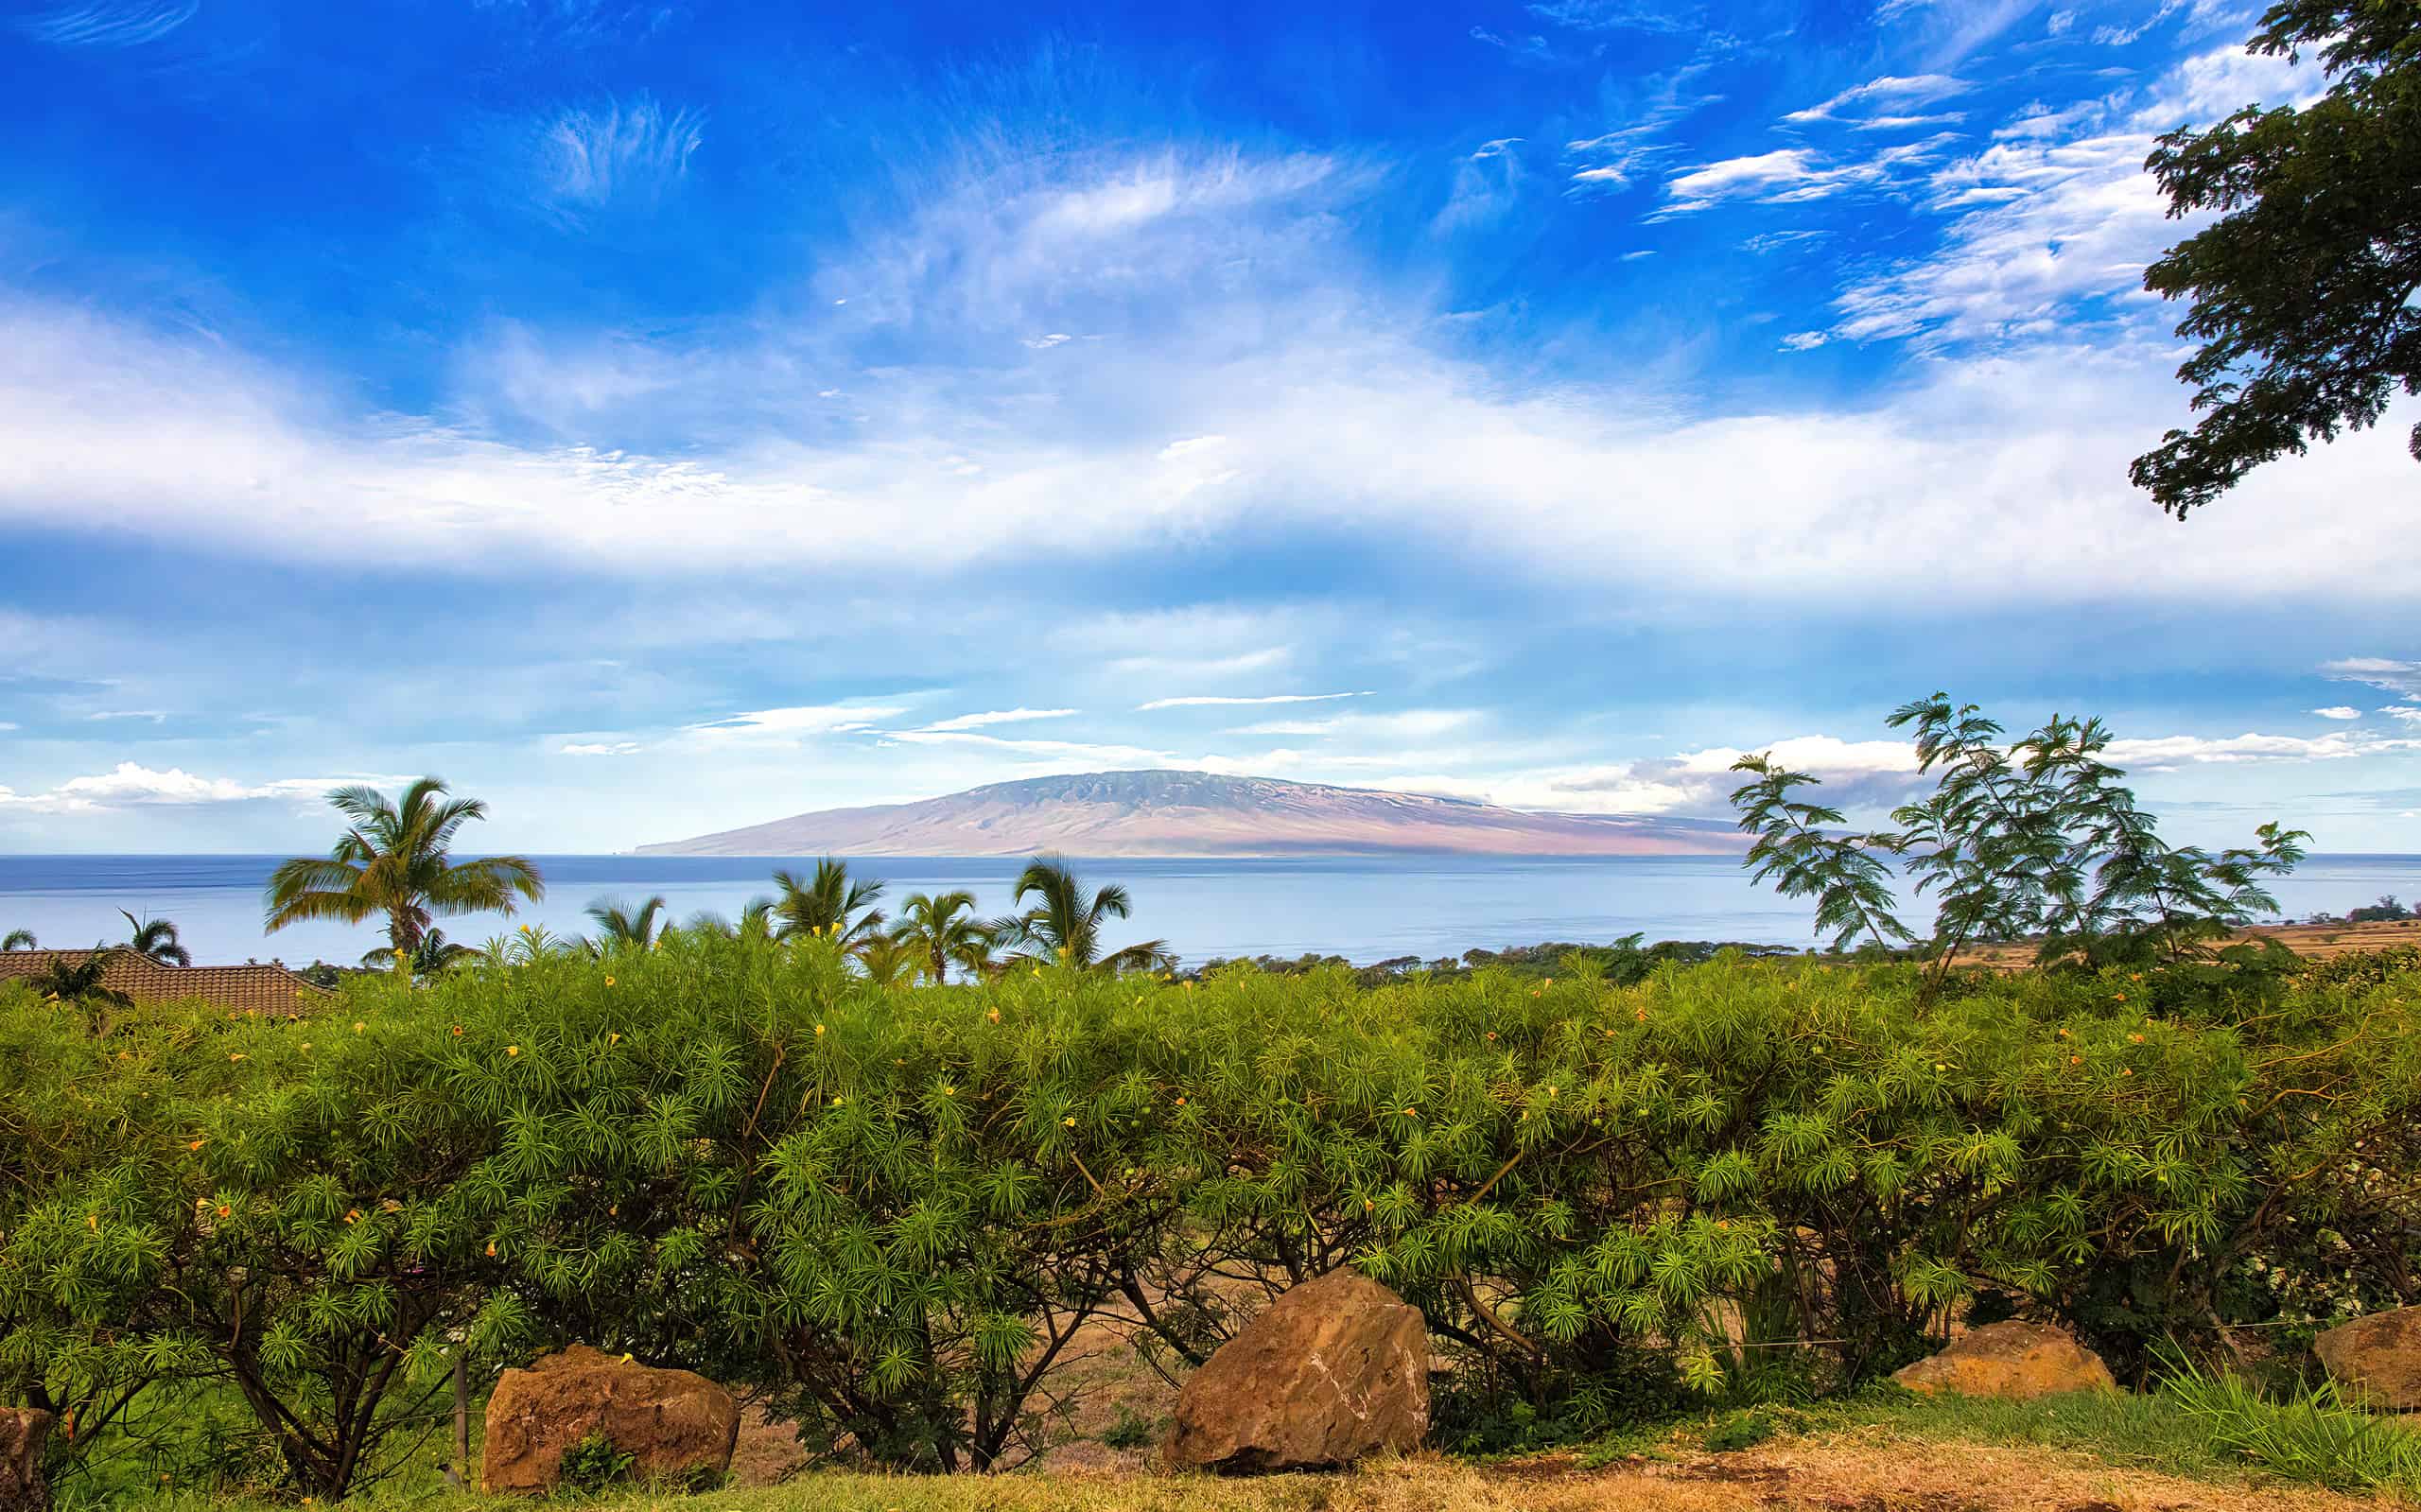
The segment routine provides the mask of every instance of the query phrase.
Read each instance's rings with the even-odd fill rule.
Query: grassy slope
[[[2071,1396],[2029,1402],[1920,1398],[1881,1390],[1809,1407],[1763,1409],[1775,1435],[1737,1451],[1710,1451],[1741,1415],[1718,1413],[1642,1428],[1578,1450],[1479,1464],[1427,1454],[1340,1475],[1216,1481],[1141,1470],[1070,1472],[1037,1469],[989,1479],[812,1472],[778,1485],[686,1498],[633,1489],[596,1499],[599,1509],[689,1508],[693,1512],[1727,1512],[1733,1508],[1912,1508],[1919,1512],[2074,1512],[2185,1503],[2220,1512],[2321,1512],[2395,1504],[2394,1497],[2348,1498],[2256,1474],[2214,1447],[2203,1425],[2165,1396]],[[420,1512],[475,1512],[528,1503],[449,1492],[416,1475],[367,1500]],[[239,1512],[270,1504],[174,1491],[131,1497],[122,1480],[110,1504],[153,1512]],[[98,1486],[89,1481],[61,1497],[64,1507],[94,1504]]]

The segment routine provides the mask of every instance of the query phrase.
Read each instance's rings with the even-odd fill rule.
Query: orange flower
[[[459,1024],[453,1024],[450,1029],[450,1034],[454,1036],[459,1037],[463,1034],[464,1031],[462,1027]]]
[[[200,1138],[197,1138],[189,1142],[188,1147],[190,1151],[198,1151],[202,1148],[205,1141]]]
[[[2138,1044],[2144,1043],[2145,1037],[2141,1033],[2131,1033],[2129,1037],[2131,1042]]]
[[[364,1021],[357,1020],[353,1023],[353,1031],[357,1034],[365,1032],[366,1026]]]
[[[217,1216],[222,1219],[230,1217],[233,1209],[227,1205],[221,1205],[217,1208]]]
[[[1402,1116],[1410,1118],[1418,1118],[1417,1107],[1411,1106],[1406,1106],[1402,1111]]]
[[[231,1062],[238,1062],[248,1057],[244,1052],[231,1052],[228,1057]]]
[[[2069,1063],[2073,1066],[2081,1064],[2081,1055],[2072,1055]]]
[[[485,1254],[492,1258],[496,1256],[497,1252],[496,1244],[492,1242],[485,1246]]]
[[[991,1022],[998,1023],[1001,1018],[1001,1015],[998,1009],[996,1008],[989,1011],[986,1017]]]
[[[1181,1107],[1186,1105],[1187,1100],[1184,1096],[1180,1096],[1176,1099],[1176,1105]]]
[[[1486,1032],[1486,1040],[1492,1042],[1496,1040],[1498,1036],[1494,1031]]]
[[[360,1215],[358,1209],[349,1209],[344,1216],[343,1222],[349,1225],[357,1223]]]

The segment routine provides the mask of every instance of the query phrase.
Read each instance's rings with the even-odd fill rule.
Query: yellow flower
[[[365,1031],[366,1025],[364,1021],[357,1020],[352,1026],[355,1033],[358,1034]]]
[[[313,1048],[311,1042],[301,1042],[300,1049],[302,1052],[308,1052]]]
[[[845,1105],[845,1098],[841,1095],[835,1095],[832,1100],[832,1106],[839,1106]]]
[[[504,1048],[506,1054],[510,1057],[516,1057],[520,1053],[518,1046],[510,1044]]]
[[[1071,1116],[1063,1118],[1063,1125],[1071,1128],[1076,1125],[1076,1119]]]
[[[953,1085],[946,1084],[940,1089],[941,1095],[945,1097],[954,1097],[955,1089]]]
[[[603,984],[610,988],[616,984],[614,976],[608,975],[603,978]]]
[[[248,1057],[244,1052],[231,1052],[228,1057],[231,1062],[238,1062]]]
[[[823,1035],[826,1032],[826,1025],[819,1023],[814,1026],[813,1033],[818,1036]]]
[[[621,1036],[618,1032],[611,1032],[609,1034],[609,1046],[618,1043]]]

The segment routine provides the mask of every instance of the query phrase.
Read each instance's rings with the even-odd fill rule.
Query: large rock
[[[0,1409],[0,1512],[47,1512],[50,1496],[43,1469],[44,1451],[53,1420],[52,1414],[43,1409]]]
[[[578,1345],[539,1358],[527,1369],[502,1371],[485,1409],[480,1481],[485,1492],[544,1493],[556,1487],[564,1451],[601,1430],[618,1451],[635,1456],[630,1472],[636,1481],[722,1477],[729,1466],[740,1420],[737,1403],[726,1390],[694,1372],[647,1366]]]
[[[2313,1347],[2333,1382],[2348,1398],[2377,1408],[2396,1410],[2421,1409],[2421,1307],[2412,1307],[2365,1316],[2320,1334]]]
[[[1923,1393],[1944,1391],[1966,1396],[2027,1399],[2053,1394],[2089,1390],[2116,1390],[2116,1382],[2103,1361],[2056,1326],[2012,1319],[1972,1330],[1934,1356],[1896,1371],[1893,1380]]]
[[[1342,1268],[1292,1287],[1211,1356],[1181,1388],[1166,1454],[1171,1465],[1229,1472],[1268,1472],[1341,1467],[1378,1451],[1411,1451],[1421,1443],[1429,1428],[1428,1343],[1423,1316],[1386,1287]]]

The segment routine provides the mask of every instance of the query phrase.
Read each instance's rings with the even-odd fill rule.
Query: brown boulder
[[[1211,1355],[1181,1388],[1165,1456],[1173,1466],[1228,1472],[1263,1472],[1337,1468],[1379,1451],[1409,1451],[1421,1444],[1429,1427],[1428,1343],[1423,1315],[1382,1284],[1341,1268],[1291,1288]]]
[[[544,1493],[556,1487],[563,1452],[592,1434],[601,1432],[620,1452],[634,1456],[630,1473],[638,1482],[723,1474],[729,1466],[739,1422],[738,1405],[726,1390],[692,1371],[650,1367],[577,1344],[559,1353],[542,1356],[527,1369],[503,1371],[486,1405],[480,1483],[486,1492]]]
[[[1892,1378],[1907,1387],[1927,1394],[1942,1390],[1967,1396],[2026,1399],[2064,1392],[2116,1389],[2116,1382],[2104,1363],[2059,1327],[2012,1319],[1971,1330],[1936,1355],[1900,1369]]]
[[[43,1467],[44,1447],[54,1416],[43,1409],[0,1409],[0,1512],[45,1512],[51,1503]]]
[[[2365,1316],[2320,1334],[2313,1347],[2332,1380],[2349,1399],[2385,1410],[2421,1410],[2421,1307],[2410,1307]]]

